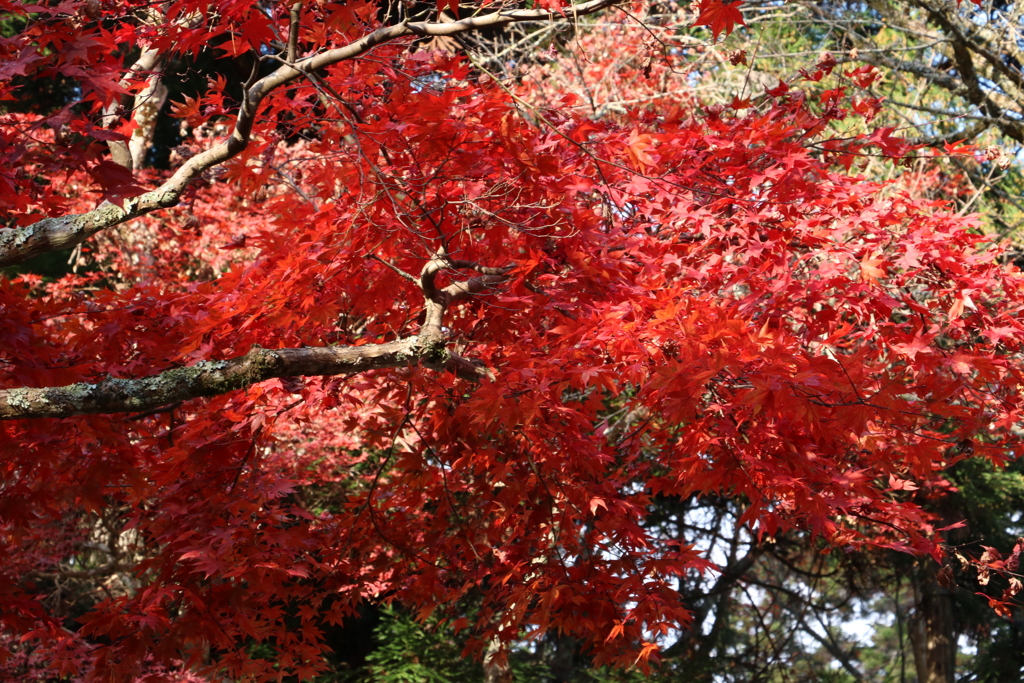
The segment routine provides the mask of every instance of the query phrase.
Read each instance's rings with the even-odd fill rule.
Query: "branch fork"
[[[270,379],[355,374],[372,370],[420,365],[436,371],[448,371],[467,381],[479,382],[495,375],[482,362],[462,357],[448,349],[443,327],[443,316],[448,306],[504,281],[512,267],[493,268],[466,261],[450,260],[440,250],[422,269],[419,283],[425,298],[426,316],[418,334],[386,343],[339,347],[267,349],[255,346],[245,355],[226,360],[200,361],[191,366],[170,369],[155,375],[134,379],[109,378],[95,383],[84,382],[58,387],[0,389],[0,420],[133,412],[153,412],[163,407],[195,398],[218,395]],[[475,269],[480,275],[439,289],[434,284],[435,274],[447,267]]]

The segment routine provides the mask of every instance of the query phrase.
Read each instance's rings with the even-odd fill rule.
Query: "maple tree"
[[[1012,620],[985,609],[976,592],[998,598],[1009,585],[981,580],[972,564],[949,561],[942,567],[929,557],[901,558],[888,551],[850,553],[840,557],[821,558],[812,541],[792,530],[763,543],[744,525],[729,526],[743,513],[742,505],[726,499],[668,501],[654,500],[646,525],[655,534],[672,534],[677,519],[686,519],[685,536],[717,559],[719,576],[682,582],[678,592],[695,617],[692,625],[662,653],[660,681],[674,678],[743,681],[775,675],[783,678],[815,675],[828,662],[853,680],[877,680],[914,670],[919,680],[940,683],[974,675],[983,680],[1010,680],[1021,664]],[[864,118],[850,117],[833,123],[835,137],[858,134],[868,129],[905,123],[879,95],[898,93],[908,74],[856,65],[856,51],[831,55],[820,50],[842,46],[842,34],[820,19],[815,32],[814,4],[759,6],[745,11],[752,30],[738,29],[729,39],[709,46],[698,29],[688,30],[686,11],[657,5],[639,17],[648,28],[643,40],[631,41],[629,27],[603,25],[579,37],[585,60],[574,50],[562,54],[557,62],[532,69],[536,95],[550,106],[564,89],[581,93],[586,110],[596,116],[629,115],[625,106],[697,94],[704,101],[748,107],[780,82],[772,73],[799,73],[804,98],[823,98],[846,78],[871,77],[858,97]],[[860,154],[856,166],[867,178],[888,179],[917,199],[954,199],[960,212],[979,211],[978,230],[996,240],[1013,216],[1012,202],[1000,202],[1018,171],[1007,164],[1014,148],[989,147],[974,158],[941,155],[942,141],[930,140],[941,156],[914,152],[897,165],[884,155]],[[945,535],[948,547],[969,554],[981,544],[1011,549],[1020,530],[1015,515],[1020,506],[1020,463],[997,472],[959,465],[946,474],[953,485],[914,491],[914,500],[950,524],[963,520],[970,526]],[[658,39],[671,42],[673,49],[689,53],[675,73],[650,58]],[[839,78],[829,77],[813,55],[824,61],[846,61]],[[851,8],[846,24],[869,18],[873,10]],[[864,635],[865,618],[875,622],[874,643]],[[907,128],[903,134],[915,138],[933,126]]]
[[[1019,446],[1022,276],[963,218],[944,205],[855,175],[861,155],[915,152],[888,127],[836,137],[829,126],[875,111],[871,70],[839,72],[845,83],[809,100],[794,82],[729,108],[668,99],[614,116],[587,116],[578,95],[538,87],[538,66],[517,85],[460,56],[421,48],[428,39],[615,9],[611,0],[525,9],[437,5],[462,19],[391,15],[373,3],[112,5],[68,0],[58,5],[0,4],[16,25],[4,42],[2,140],[0,265],[22,264],[40,254],[71,248],[77,271],[49,281],[29,272],[0,280],[0,430],[3,652],[61,676],[120,679],[175,670],[265,679],[323,671],[324,630],[354,615],[365,601],[400,603],[424,618],[436,613],[470,635],[467,648],[501,662],[501,642],[555,632],[580,639],[602,664],[647,665],[663,635],[692,619],[676,587],[711,567],[686,534],[658,535],[645,523],[657,500],[727,497],[762,541],[796,529],[843,548],[875,547],[942,557],[937,518],[916,504],[914,491],[950,489],[942,470],[970,456],[1005,463]],[[235,83],[214,67],[201,91],[162,94],[176,72],[186,73],[212,50],[249,80]],[[165,96],[181,136],[166,169],[146,167],[146,150]],[[617,63],[605,78],[687,79],[669,51],[643,65]],[[692,17],[716,36],[738,23],[738,7],[707,0]],[[71,99],[43,112],[21,104],[43,78],[68,87]],[[91,586],[71,608],[51,598],[67,582]],[[990,554],[985,563],[1015,572],[1021,544],[1005,560]],[[1013,584],[992,605],[1006,611]],[[838,67],[823,57],[818,81]]]

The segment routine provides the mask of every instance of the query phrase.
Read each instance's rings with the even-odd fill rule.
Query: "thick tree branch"
[[[293,4],[289,11],[289,18],[290,22],[286,56],[286,60],[290,65],[296,61],[298,52],[297,48],[300,23],[300,14],[302,6],[302,1]]]
[[[382,344],[342,347],[267,349],[255,347],[244,356],[222,361],[202,361],[192,366],[172,369],[152,376],[136,379],[108,379],[94,384],[82,383],[59,387],[39,388],[19,388],[0,390],[0,419],[58,417],[91,414],[146,411],[193,398],[218,395],[270,379],[297,376],[324,376],[357,373],[375,369],[403,367],[421,364],[432,369],[449,371],[464,379],[478,381],[489,374],[485,366],[451,353],[441,345],[432,344],[417,336]]]
[[[0,229],[0,267],[18,264],[41,253],[73,247],[100,231],[152,212],[177,205],[188,186],[204,172],[234,157],[248,146],[259,105],[268,94],[300,77],[339,62],[360,56],[380,45],[407,36],[435,36],[454,35],[521,22],[549,20],[553,15],[545,10],[505,10],[455,21],[439,23],[407,22],[381,28],[345,46],[321,52],[281,67],[253,84],[244,91],[235,126],[228,138],[219,144],[191,158],[157,189],[126,200],[121,208],[105,202],[96,209],[87,213],[45,219],[29,225],[13,229]],[[615,4],[621,0],[591,0],[572,7],[575,16],[581,16],[598,12]]]
[[[124,90],[130,89],[135,79],[147,78],[146,86],[133,97],[130,114],[137,126],[128,141],[118,140],[108,141],[112,161],[132,171],[140,169],[154,132],[158,113],[166,101],[169,91],[163,83],[164,54],[150,47],[143,47],[139,56],[119,82],[119,87]],[[112,127],[117,121],[121,113],[122,105],[121,98],[116,98],[104,111],[102,123],[105,127]],[[164,18],[157,10],[149,9],[142,12],[142,22],[155,26]],[[180,18],[173,23],[182,26],[194,26],[201,16],[197,12]]]
[[[497,274],[487,274],[471,278],[469,280],[452,283],[441,290],[444,294],[448,303],[452,303],[466,299],[475,294],[483,292],[506,280],[508,269],[501,269],[505,272]]]
[[[125,89],[129,88],[135,79],[158,68],[162,60],[161,52],[150,48],[143,48],[141,54],[118,84],[120,88]],[[111,154],[112,161],[132,171],[134,166],[133,157],[129,142],[122,140],[109,140],[108,144]],[[117,121],[122,105],[118,98],[105,109],[102,124],[106,127],[110,127]],[[154,95],[159,84],[159,76],[155,76],[147,86],[145,90],[136,97],[132,112],[143,101]]]
[[[419,285],[428,301],[435,301],[446,306],[480,292],[493,285],[503,282],[512,268],[511,266],[498,267],[484,266],[474,261],[447,258],[445,249],[441,247],[423,267],[419,280]],[[466,281],[455,282],[441,289],[436,288],[435,281],[437,273],[447,268],[473,270],[481,274]]]
[[[153,73],[145,88],[134,98],[133,117],[138,126],[133,132],[127,144],[132,165],[130,169],[138,170],[144,165],[146,154],[153,139],[158,115],[168,98],[169,91],[162,81],[163,75],[161,70],[163,66],[162,60],[157,66],[157,71]]]
[[[303,376],[328,376],[359,373],[371,370],[419,365],[438,371],[446,371],[468,381],[481,381],[484,377],[493,378],[493,373],[482,363],[459,356],[446,348],[446,336],[443,324],[444,314],[452,304],[470,297],[506,280],[511,267],[489,267],[466,261],[449,261],[442,247],[424,266],[418,282],[425,298],[424,321],[417,335],[381,344],[339,347],[268,349],[255,346],[246,355],[227,360],[201,361],[192,366],[176,368],[138,379],[111,378],[95,383],[84,382],[58,387],[0,389],[0,420],[133,412],[151,413],[163,407],[196,398],[222,394],[270,379]],[[437,289],[433,278],[442,268],[454,266],[479,271],[481,275]]]

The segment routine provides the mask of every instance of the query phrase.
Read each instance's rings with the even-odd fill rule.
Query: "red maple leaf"
[[[742,2],[721,2],[717,0],[701,0],[699,7],[700,13],[693,26],[709,26],[715,41],[724,29],[727,36],[731,34],[736,23],[746,26],[741,12],[739,8]]]
[[[145,192],[145,188],[136,185],[131,171],[109,160],[104,160],[88,171],[101,187],[102,200],[108,201],[122,207],[124,199]]]

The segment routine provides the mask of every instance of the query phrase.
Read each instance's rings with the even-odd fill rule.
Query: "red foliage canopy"
[[[1020,421],[1022,277],[960,215],[850,174],[856,154],[906,152],[889,130],[840,141],[822,138],[829,122],[850,115],[842,92],[819,104],[780,87],[747,114],[668,103],[615,120],[524,106],[530,92],[513,93],[449,54],[410,50],[410,40],[546,16],[546,10],[501,10],[447,23],[379,24],[374,4],[323,2],[291,7],[233,2],[170,1],[164,12],[71,0],[51,7],[1,2],[2,11],[25,18],[23,33],[1,42],[0,96],[15,101],[42,79],[74,79],[77,99],[57,112],[0,115],[0,264],[79,244],[95,267],[51,282],[29,274],[0,281],[0,622],[4,631],[33,645],[54,673],[130,679],[148,662],[269,679],[321,669],[322,625],[342,622],[364,600],[397,600],[426,614],[471,597],[477,643],[555,628],[586,641],[602,661],[629,665],[652,654],[654,637],[687,621],[673,577],[710,566],[684,538],[655,538],[643,523],[654,498],[727,495],[748,506],[744,519],[764,538],[790,528],[808,529],[835,546],[869,545],[940,555],[935,529],[906,492],[945,486],[941,470],[965,456],[1003,460],[1020,444],[1010,429]],[[185,61],[210,44],[229,56],[254,51],[264,59],[242,92],[222,78],[172,108],[188,132],[170,171],[132,169],[107,155],[138,127],[116,102],[147,87],[156,72],[124,69],[135,47]],[[95,578],[98,588],[72,624],[42,598],[54,577]],[[273,661],[253,656],[253,642],[277,648]]]

